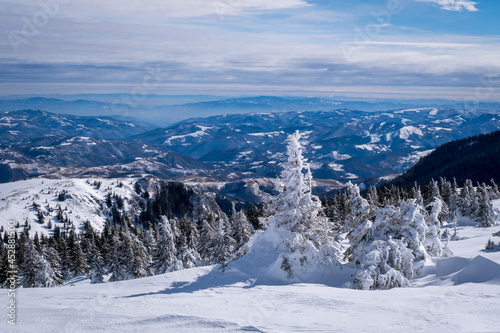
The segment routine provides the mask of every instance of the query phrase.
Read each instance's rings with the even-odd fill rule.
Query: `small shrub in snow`
[[[485,247],[485,250],[490,251],[499,251],[500,249],[500,242],[497,246],[494,241],[491,241],[491,239],[489,239]]]

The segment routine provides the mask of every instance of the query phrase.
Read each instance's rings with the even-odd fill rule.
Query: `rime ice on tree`
[[[304,281],[313,279],[336,266],[340,251],[340,246],[336,240],[329,221],[322,213],[322,207],[318,197],[311,194],[312,176],[306,161],[302,155],[302,147],[300,141],[301,135],[298,131],[288,137],[288,158],[277,184],[278,194],[271,202],[267,210],[269,217],[261,221],[270,227],[254,240],[249,252],[243,257],[234,263],[245,270],[251,266],[254,272],[259,270],[266,275],[286,281]]]

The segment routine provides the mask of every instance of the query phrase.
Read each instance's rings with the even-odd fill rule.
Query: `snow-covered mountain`
[[[141,96],[140,102],[136,96],[128,94],[86,94],[80,95],[16,96],[6,97],[0,100],[0,111],[7,111],[27,109],[38,109],[61,114],[83,115],[90,116],[129,116],[162,126],[166,126],[189,118],[210,116],[222,114],[269,113],[293,111],[326,111],[341,109],[376,112],[403,109],[426,107],[436,107],[459,108],[486,110],[496,110],[500,109],[500,104],[492,102],[460,102],[437,99],[400,100],[388,99],[375,99],[357,100],[352,98],[340,97],[323,98],[292,96],[285,97],[269,96],[240,97],[234,98],[211,96],[175,96],[153,95]]]
[[[36,179],[0,184],[0,211],[2,215],[2,221],[1,225],[6,231],[9,220],[19,224],[18,232],[23,229],[27,220],[31,228],[29,233],[33,235],[37,232],[41,234],[51,235],[55,226],[63,228],[64,222],[57,218],[60,206],[64,216],[69,219],[74,227],[78,231],[85,221],[90,221],[95,229],[101,231],[105,222],[111,215],[111,208],[104,205],[108,191],[123,198],[123,211],[128,214],[137,213],[139,197],[134,189],[134,184],[138,179],[127,178],[119,179],[105,179],[101,178],[85,179],[65,179]],[[44,223],[39,223],[37,215],[40,210],[44,217]],[[65,201],[58,200],[58,195],[64,192]],[[48,227],[50,222],[53,227]]]
[[[109,117],[96,117],[55,114],[49,112],[36,110],[19,110],[21,111],[0,112],[0,144],[16,144],[29,141],[41,137],[54,137],[59,138],[71,136],[83,136],[104,139],[123,139],[129,136],[139,134],[154,128],[155,126],[136,121],[129,121],[119,120]]]
[[[151,174],[162,177],[204,176],[208,182],[233,182],[231,192],[243,191],[251,185],[245,180],[266,177],[275,178],[284,159],[284,142],[287,135],[297,130],[308,135],[308,143],[305,154],[311,162],[314,178],[344,182],[351,180],[371,182],[370,178],[391,177],[408,169],[438,146],[449,141],[500,129],[500,117],[499,112],[462,110],[446,108],[420,108],[381,112],[367,112],[346,110],[232,114],[186,120],[166,128],[151,130],[151,126],[133,121],[102,117],[81,117],[55,114],[41,111],[21,111],[0,113],[0,171],[0,182],[47,174],[61,174],[67,176],[96,175],[115,177],[139,176],[143,174]]]
[[[297,130],[307,134],[309,143],[305,154],[312,162],[313,175],[317,178],[329,178],[343,181],[371,177],[380,177],[402,172],[414,165],[417,161],[438,146],[452,140],[500,129],[500,114],[492,111],[472,111],[442,108],[421,108],[374,113],[347,110],[302,112],[233,114],[186,120],[165,129],[157,129],[134,137],[135,140],[168,148],[181,154],[202,160],[218,168],[234,172],[252,172],[264,176],[274,177],[279,169],[278,163],[283,161],[284,142],[287,135]]]
[[[125,139],[130,136],[148,131],[154,127],[134,120],[119,120],[107,117],[83,117],[32,110],[5,112],[0,113],[0,182],[4,182],[41,175],[53,174],[77,176],[87,174],[115,177],[122,176],[138,176],[148,173],[163,177],[175,177],[190,174],[203,174],[209,166],[195,159],[175,153],[166,147],[155,147]]]
[[[113,222],[113,208],[118,207],[120,214],[126,216],[132,221],[148,206],[147,199],[140,195],[146,192],[153,198],[165,181],[157,177],[115,178],[91,177],[80,178],[37,178],[0,184],[0,213],[2,217],[0,221],[0,230],[7,230],[9,221],[13,221],[16,226],[16,231],[23,232],[26,222],[31,236],[35,234],[53,235],[55,227],[59,227],[62,231],[74,229],[78,232],[86,221],[90,221],[93,228],[100,232],[108,221]],[[214,193],[187,185],[186,189],[191,192],[185,202],[181,204],[190,206],[190,217],[196,220],[208,211],[215,215],[222,214]],[[172,211],[180,210],[180,207],[173,207]],[[43,222],[40,222],[39,214],[43,215]],[[219,200],[226,200],[220,196]]]

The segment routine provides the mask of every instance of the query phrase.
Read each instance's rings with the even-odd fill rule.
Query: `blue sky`
[[[95,93],[200,94],[226,95],[286,95],[412,98],[433,97],[456,99],[500,100],[500,26],[498,22],[500,0],[360,0],[356,1],[324,0],[149,0],[145,1],[91,0],[45,0],[40,2],[30,0],[0,1],[0,94]]]

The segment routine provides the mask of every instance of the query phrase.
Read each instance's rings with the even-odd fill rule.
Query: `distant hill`
[[[83,136],[101,139],[124,139],[130,136],[140,134],[155,128],[155,125],[150,125],[128,118],[117,119],[110,117],[98,116],[94,117],[88,116],[79,116],[63,114],[56,114],[49,112],[37,110],[17,110],[19,111],[0,112],[0,144],[6,145],[23,143],[28,142],[34,139],[53,137],[60,138],[72,136]]]
[[[496,111],[465,110],[444,108],[416,108],[383,112],[366,112],[346,110],[259,113],[223,115],[187,120],[175,124],[167,128],[159,129],[137,135],[134,139],[145,144],[164,148],[203,161],[217,169],[233,172],[250,172],[263,176],[275,178],[280,171],[279,163],[285,161],[286,139],[289,134],[299,130],[307,136],[308,145],[303,154],[312,162],[311,167],[314,177],[320,179],[332,179],[343,182],[368,178],[376,178],[404,172],[414,165],[419,159],[444,143],[474,135],[489,133],[500,129],[500,114]]]
[[[492,178],[498,183],[500,180],[500,131],[496,131],[489,134],[484,134],[473,136],[463,139],[449,142],[437,148],[430,154],[423,158],[413,167],[405,173],[391,182],[395,185],[410,185],[416,182],[420,184],[426,184],[432,179],[439,179],[439,177],[444,177],[450,180],[455,177],[458,185],[462,185],[465,179],[470,179],[474,182],[482,182],[489,183]]]

